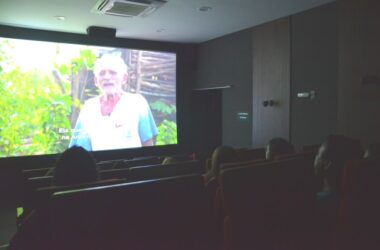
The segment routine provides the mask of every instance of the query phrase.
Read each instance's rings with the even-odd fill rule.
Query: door
[[[207,90],[193,91],[192,96],[192,110],[194,117],[191,130],[193,134],[193,138],[189,138],[192,142],[193,146],[197,152],[200,152],[206,155],[210,155],[216,147],[220,146],[222,142],[222,90],[216,90]]]

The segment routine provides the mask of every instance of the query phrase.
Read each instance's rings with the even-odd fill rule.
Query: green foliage
[[[8,40],[5,40],[0,43],[0,74],[4,69],[4,68],[9,60],[9,55],[6,53],[4,52],[12,48]]]
[[[22,215],[24,211],[23,212],[23,207],[17,207],[17,218],[21,216]]]
[[[69,131],[71,126],[69,118],[73,107],[78,107],[80,104],[76,98],[73,102],[70,93],[74,78],[78,79],[82,69],[92,69],[96,57],[91,50],[81,50],[80,57],[72,59],[68,64],[54,65],[56,70],[61,75],[58,81],[51,72],[43,72],[35,70],[23,71],[14,65],[10,59],[12,54],[12,48],[7,40],[2,40],[0,44],[0,94],[2,98],[0,98],[0,157],[39,154],[51,154],[61,152],[67,148],[68,138],[69,134],[63,134],[59,131]]]
[[[156,140],[156,144],[158,145],[177,144],[177,127],[175,121],[170,120],[169,117],[176,113],[176,106],[166,102],[166,101],[161,99],[154,102],[150,105],[156,121],[158,125],[158,134]]]
[[[157,111],[165,115],[169,115],[176,112],[176,106],[174,105],[167,104],[161,100],[154,102],[150,105],[152,109],[153,110]]]
[[[93,69],[94,61],[96,60],[96,56],[91,50],[87,49],[85,50],[81,50],[80,53],[80,57],[76,58],[72,60],[72,69],[73,73],[77,73],[82,69],[86,69],[91,70]]]
[[[158,127],[158,134],[156,140],[156,145],[162,145],[173,144],[177,144],[177,127],[175,122],[167,120],[163,120],[163,121]]]
[[[33,154],[54,153],[62,151],[63,147],[59,132],[60,128],[70,129],[70,124],[67,118],[70,112],[71,102],[70,96],[66,95],[62,95],[60,87],[54,83],[51,77],[49,76],[34,72],[22,72],[17,67],[7,72],[2,73],[0,85],[0,93],[2,97],[0,100],[0,122],[1,126],[0,133],[0,156],[12,156]]]

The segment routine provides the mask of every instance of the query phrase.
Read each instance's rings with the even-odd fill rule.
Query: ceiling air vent
[[[149,15],[157,9],[163,4],[167,2],[166,0],[101,0],[93,7],[92,12],[100,14],[128,17],[145,16]]]

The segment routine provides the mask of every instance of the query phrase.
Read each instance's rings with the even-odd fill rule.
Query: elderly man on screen
[[[127,67],[122,58],[114,55],[106,54],[96,61],[94,67],[94,78],[95,84],[101,91],[102,95],[87,100],[81,110],[75,126],[69,146],[70,147],[74,145],[81,146],[89,151],[118,149],[127,148],[134,148],[144,146],[150,146],[154,145],[154,139],[157,134],[157,128],[147,101],[142,95],[124,92],[121,87],[128,80]]]

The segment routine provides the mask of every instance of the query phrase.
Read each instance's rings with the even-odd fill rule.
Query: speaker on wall
[[[114,28],[110,28],[95,26],[91,26],[87,28],[87,32],[88,36],[95,37],[102,37],[111,38],[115,38],[116,34],[116,29]]]

